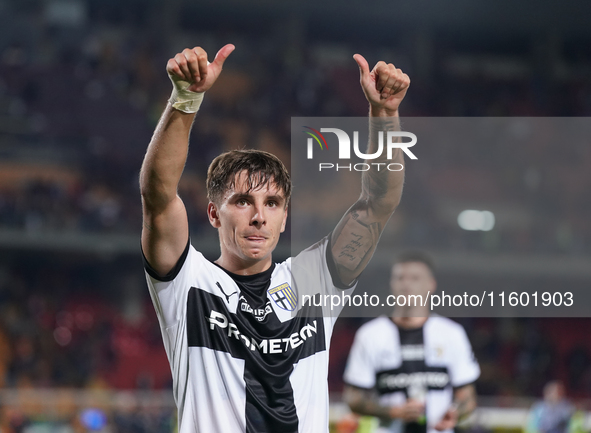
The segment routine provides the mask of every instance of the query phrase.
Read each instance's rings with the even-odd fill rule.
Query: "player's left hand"
[[[434,429],[441,431],[454,428],[458,421],[458,411],[454,408],[450,408],[444,415],[440,421],[434,426]]]
[[[382,110],[389,115],[394,115],[397,111],[400,104],[404,98],[410,84],[410,80],[409,76],[398,69],[391,63],[387,64],[383,61],[378,62],[371,71],[365,58],[359,54],[354,54],[354,58],[358,65],[360,70],[360,80],[362,88],[367,99],[373,109]]]

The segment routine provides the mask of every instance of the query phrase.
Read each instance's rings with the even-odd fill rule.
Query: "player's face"
[[[549,402],[555,403],[560,401],[564,396],[565,393],[563,384],[559,382],[551,382],[544,387],[544,399]]]
[[[396,296],[401,295],[420,295],[424,296],[430,291],[432,294],[436,288],[436,283],[429,268],[423,263],[419,262],[406,262],[395,264],[392,269],[391,279],[390,284],[392,293]]]
[[[227,191],[218,204],[210,203],[208,211],[211,224],[218,229],[221,245],[222,255],[229,255],[230,260],[237,260],[245,264],[266,260],[271,260],[271,254],[277,244],[280,235],[285,229],[287,214],[286,202],[283,191],[273,183],[268,183],[255,190],[248,191],[247,184],[247,175],[244,170],[236,178],[235,186]]]

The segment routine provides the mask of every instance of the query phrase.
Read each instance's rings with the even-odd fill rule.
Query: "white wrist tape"
[[[194,92],[187,90],[191,83],[180,79],[176,77],[169,76],[169,77],[173,84],[173,90],[169,101],[174,108],[188,114],[197,112],[204,98],[204,92],[200,93]]]

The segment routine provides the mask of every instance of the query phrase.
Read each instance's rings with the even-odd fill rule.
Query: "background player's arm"
[[[405,421],[417,421],[424,413],[425,408],[423,404],[412,400],[407,401],[404,405],[394,407],[390,406],[381,405],[374,390],[369,390],[346,385],[344,391],[343,397],[345,401],[349,406],[352,411],[360,415],[373,416],[384,419],[401,419]]]
[[[474,385],[470,384],[454,389],[454,401],[451,407],[447,411],[442,418],[434,427],[437,430],[441,431],[450,429],[455,427],[458,422],[474,411],[477,405],[476,393]]]
[[[403,151],[399,149],[394,149],[391,160],[386,159],[388,153],[384,150],[380,157],[371,161],[373,163],[384,163],[381,170],[373,169],[362,172],[362,191],[358,200],[345,214],[333,232],[331,240],[332,252],[341,281],[348,285],[359,276],[373,255],[383,228],[400,202],[404,178],[404,170],[394,172],[383,168],[390,163],[404,164]],[[378,130],[400,130],[398,108],[404,97],[410,84],[409,77],[391,64],[380,62],[370,71],[367,61],[357,53],[354,57],[360,68],[361,86],[370,105],[370,132],[368,153],[374,153],[378,148]]]
[[[175,109],[169,101],[157,126],[144,158],[140,173],[140,188],[142,200],[143,222],[141,242],[143,251],[152,268],[160,275],[166,275],[175,265],[186,247],[189,235],[187,215],[184,204],[177,194],[177,189],[187,157],[189,135],[196,113],[188,114]],[[234,49],[233,45],[226,45],[218,52],[214,61],[208,65],[206,52],[201,48],[186,49],[168,61],[166,70],[173,83],[185,82],[190,85],[187,90],[197,93],[202,93],[209,89],[220,74],[224,61]]]
[[[475,410],[477,406],[477,398],[476,391],[474,385],[470,384],[465,386],[461,387],[455,389],[454,394],[454,405],[456,408],[458,413],[458,417],[460,420],[467,416]]]

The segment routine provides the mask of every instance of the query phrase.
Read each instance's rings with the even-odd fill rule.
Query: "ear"
[[[219,213],[217,207],[213,202],[209,202],[207,210],[208,218],[211,225],[215,228],[220,228],[221,226],[219,215]]]
[[[431,284],[432,288],[431,289],[431,293],[432,293],[436,292],[437,288],[437,282],[436,280],[432,275],[431,280]]]
[[[280,233],[283,233],[285,230],[286,226],[286,222],[288,214],[288,207],[286,204],[284,211],[283,221],[282,224],[281,228]]]

